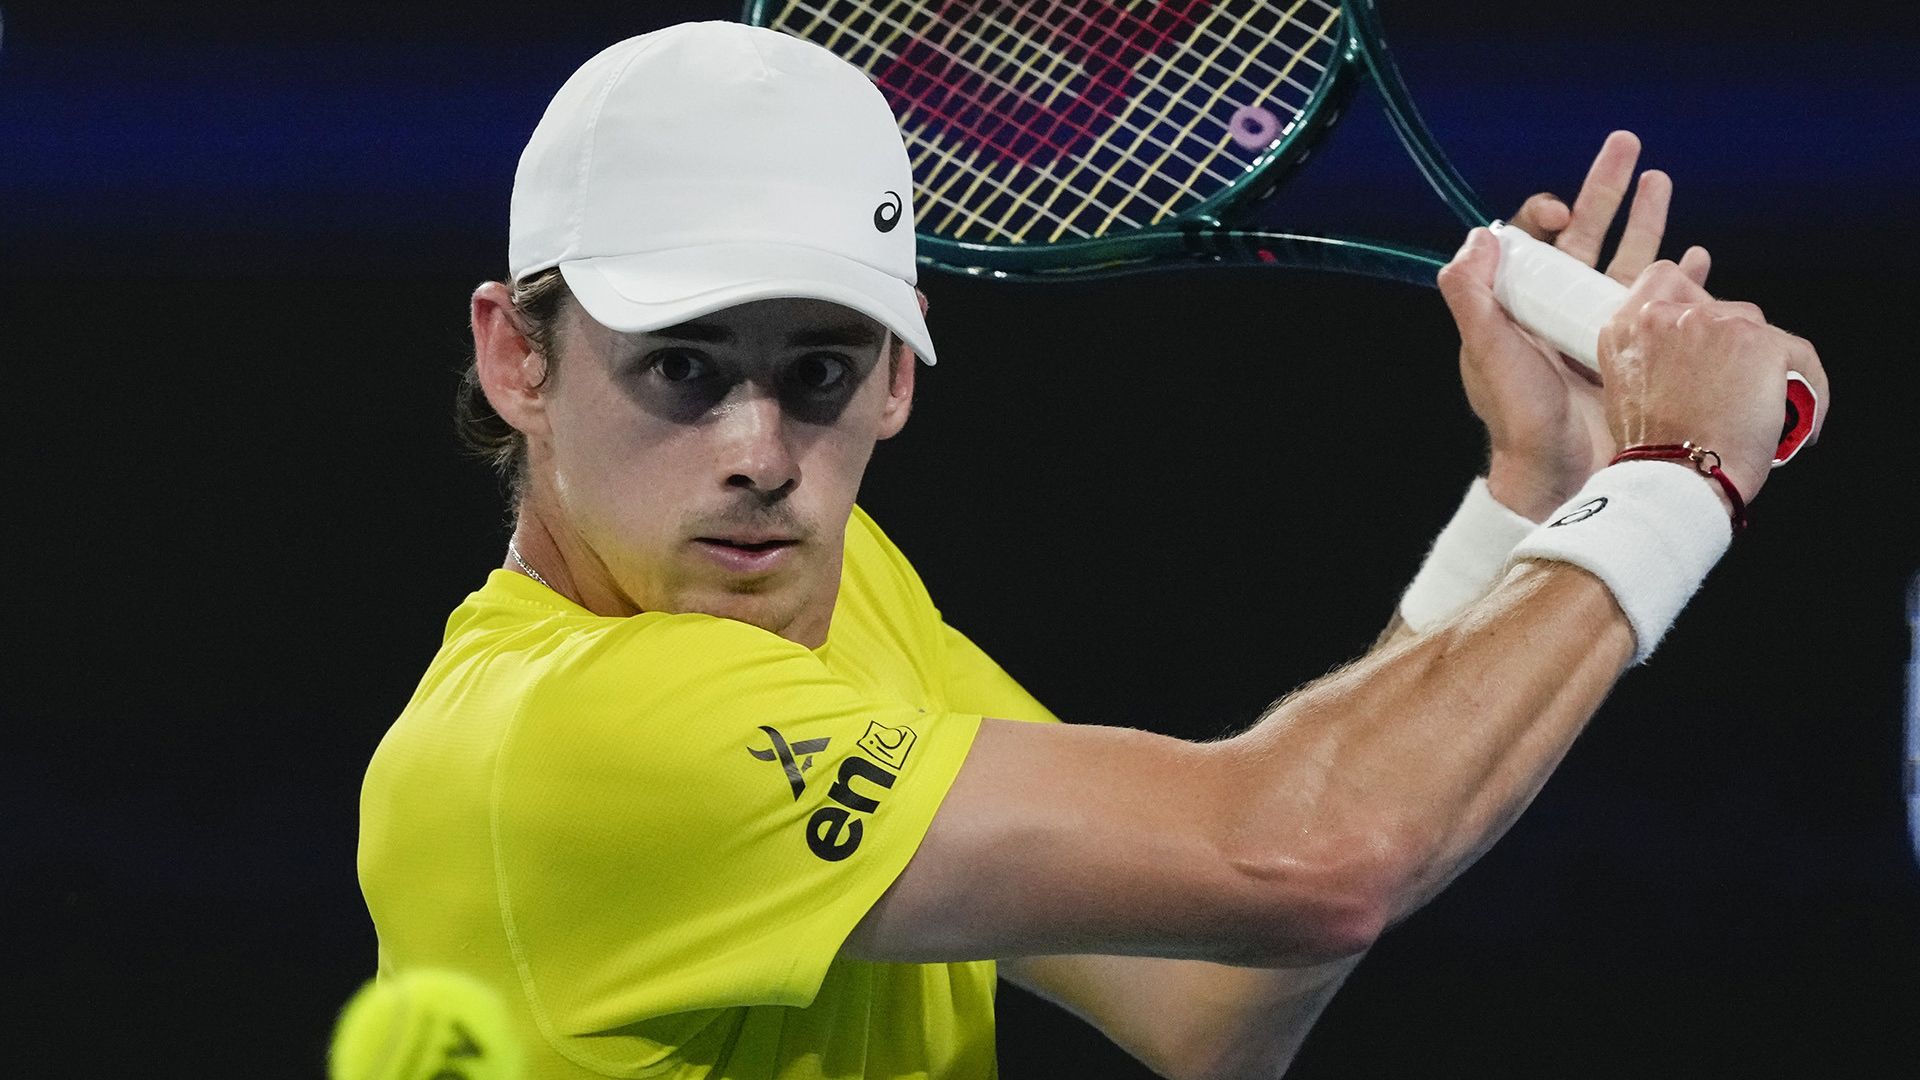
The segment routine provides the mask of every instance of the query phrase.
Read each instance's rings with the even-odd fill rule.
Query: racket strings
[[[1077,11],[1068,3],[1043,2],[1030,10],[1014,7],[1015,18],[1004,27],[1000,40],[988,41],[976,31],[969,43],[983,46],[985,53],[1007,63],[1024,67],[1029,60],[998,46],[1007,31],[1018,29],[1019,15],[1034,15],[1033,29],[1046,31],[1048,8],[1056,8],[1063,18],[1058,27],[1070,36],[1114,38],[1112,32],[1094,23],[1094,15]],[[872,76],[875,61],[890,57],[889,47],[904,34],[915,34],[915,27],[889,16],[885,10],[875,12],[855,6],[858,15],[868,15],[867,25],[888,24],[891,31],[885,41],[855,38],[847,43],[845,58],[854,61]],[[819,42],[831,49],[841,45],[850,30],[857,30],[861,21],[856,17],[841,25],[831,24],[833,0],[826,0],[827,8],[816,7],[803,1],[790,4],[790,10],[814,15],[810,22],[791,24],[785,29],[806,38],[826,24],[830,32]],[[1307,95],[1315,88],[1292,77],[1289,70],[1275,67],[1230,39],[1221,37],[1204,23],[1189,23],[1199,37],[1211,37],[1251,60],[1253,65]],[[995,70],[979,69],[984,78],[1017,95],[1022,92]],[[1045,104],[1050,105],[1067,86],[1050,71],[1040,71],[1039,78],[1052,80],[1054,92]],[[1319,74],[1325,74],[1325,66],[1299,51],[1296,56]],[[930,16],[922,30],[936,26],[939,20],[920,7],[909,14]],[[1309,33],[1317,35],[1330,47],[1333,41],[1309,27]],[[963,59],[947,51],[945,59],[964,63]],[[994,12],[990,11],[983,17],[990,25]],[[887,7],[913,7],[909,4],[892,4]],[[1151,137],[1151,133],[1135,128],[1136,132]],[[1064,58],[1055,55],[1056,64]]]
[[[1124,100],[1126,85],[1143,59],[1156,55],[1187,16],[1184,10],[1167,5],[1153,11],[1172,18],[1142,19],[1123,16],[1111,26],[1099,25],[1093,13],[1081,13],[1067,4],[1047,4],[1072,19],[1080,15],[1084,26],[1049,26],[1040,16],[1045,8],[1001,8],[1012,14],[1001,34],[1019,33],[1031,56],[1048,58],[1050,68],[1072,64],[1066,81],[1055,80],[1047,99],[1038,99],[1015,84],[1026,62],[987,44],[983,31],[993,25],[994,10],[955,25],[963,41],[961,50],[947,51],[932,66],[910,52],[896,58],[881,81],[916,103],[932,104],[929,98],[954,90],[962,108],[957,111],[935,108],[949,124],[1016,157],[1066,155],[1081,139],[1097,139],[1100,133],[1091,126],[1110,123]],[[968,85],[977,79],[997,84],[999,93],[976,97]],[[1013,105],[1011,117],[993,118],[996,106]],[[968,122],[968,113],[992,120],[984,128]],[[1010,62],[1014,67],[1012,79],[992,61]],[[1061,108],[1060,98],[1069,91],[1074,92],[1067,107]],[[1021,15],[1035,16],[1029,26],[1021,26]],[[1034,89],[1048,87],[1046,72]],[[903,86],[897,77],[903,68],[908,77]],[[1048,51],[1063,39],[1066,47]],[[930,76],[932,87],[921,83]]]
[[[984,182],[992,182],[991,199],[1008,202],[1011,208],[1067,226],[1066,221],[1009,184],[1019,166],[1036,167],[1045,176],[1077,141],[1099,137],[1087,124],[1101,109],[1100,75],[1067,67],[1071,59],[1063,52],[1033,47],[1035,27],[1022,27],[1017,18],[1006,21],[990,43],[987,34],[994,25],[990,16],[976,25],[956,19],[943,39],[923,38],[936,49],[918,57],[910,51],[894,58],[877,80],[900,110],[904,127],[923,148],[914,165],[919,171],[929,156],[940,159],[924,187],[929,207],[945,207],[945,214],[928,224],[936,232],[954,227],[954,218],[964,212],[963,227],[980,224],[979,190]],[[1058,100],[1078,77],[1086,89],[1063,108]],[[1028,88],[1052,88],[1049,98],[1036,100],[1021,85],[1023,78]],[[960,197],[948,199],[949,190],[962,178],[971,181]],[[957,161],[952,149],[956,143],[970,147],[965,159]],[[1074,115],[1083,103],[1093,110],[1090,115]],[[1010,50],[998,46],[1010,37],[1016,43]],[[999,63],[987,67],[978,58],[999,59]],[[1038,72],[1030,69],[1037,61],[1045,65]]]
[[[1262,152],[1270,145],[1264,134],[1271,129],[1275,135],[1282,118],[1265,105],[1279,105],[1286,114],[1286,122],[1290,123],[1303,114],[1307,101],[1292,103],[1279,96],[1279,92],[1303,58],[1303,53],[1293,52],[1284,68],[1251,98],[1258,106],[1241,105],[1226,95],[1229,87],[1244,86],[1251,60],[1251,55],[1233,69],[1225,82],[1218,83],[1206,102],[1180,131],[1182,141],[1192,135],[1201,119],[1212,117],[1217,106],[1223,103],[1234,107],[1227,124],[1228,142],[1215,141],[1209,163],[1223,153],[1229,143],[1250,151],[1257,149]],[[1168,216],[1182,199],[1195,196],[1194,185],[1198,178],[1190,176],[1153,213],[1152,220],[1156,222]],[[1338,16],[1338,10],[1312,0],[1327,12],[1321,27],[1311,31],[1310,41],[1326,42],[1326,32]],[[1297,0],[1291,9],[1281,15],[1280,29],[1296,26],[1292,16],[1307,4],[1304,0]],[[1244,122],[1256,137],[1243,141],[1235,137],[1234,127]],[[1149,173],[1159,176],[1167,163],[1165,154],[1148,166]],[[1208,58],[1210,66],[1221,58],[1222,49],[1216,48]],[[1242,30],[1257,8],[1249,11],[1235,27]],[[1115,220],[1110,215],[1096,230],[1103,233]],[[1245,170],[1245,159],[1235,157]]]
[[[1183,212],[1240,182],[1302,114],[1335,63],[1340,8],[1323,0],[1167,0],[1163,2],[1091,0],[790,0],[768,24],[827,47],[867,72],[890,98],[913,158],[920,231],[953,239],[1000,244],[1092,238],[1117,227],[1141,229]]]
[[[919,148],[913,159],[916,176],[923,178],[917,198],[923,222],[939,233],[947,225],[928,221],[928,211],[958,179],[971,179],[970,194],[982,181],[1032,214],[1066,225],[1066,221],[1008,187],[1014,168],[993,172],[997,158],[981,163],[983,143],[1009,158],[1010,141],[1046,139],[1055,132],[1032,128],[1032,108],[1027,122],[1011,128],[1013,139],[997,138],[977,126],[1010,98],[1016,103],[1030,100],[1015,82],[1024,76],[1035,81],[1029,85],[1052,88],[1048,97],[1038,103],[1038,111],[1089,140],[1099,135],[1058,108],[1057,99],[1068,90],[1068,77],[1059,70],[1068,66],[1064,55],[1028,49],[1028,55],[1018,55],[1000,42],[1021,29],[1013,22],[1000,27],[1000,34],[992,39],[957,22],[944,24],[949,33],[940,39],[930,35],[915,39],[948,65],[965,66],[961,53],[952,48],[954,37],[963,37],[960,47],[979,46],[979,54],[1001,61],[996,67],[975,69],[978,78],[994,88],[988,95],[942,84],[939,75],[926,73],[924,63],[899,62],[889,47],[914,28],[881,15],[875,23],[892,25],[889,39],[872,43],[856,42],[842,55],[876,78],[892,99],[909,146]],[[927,120],[930,109],[922,94],[936,97],[935,106],[957,96],[974,115],[961,117],[963,130],[976,145],[963,159],[954,155],[958,140],[940,137]],[[894,73],[906,67],[914,77],[903,86],[872,71],[880,60],[895,60]],[[788,8],[816,15],[815,22],[795,28],[802,33],[824,22],[829,13],[800,0]],[[1201,162],[1153,137],[1149,130],[1128,128],[1158,146],[1175,151],[1185,161],[1198,168]],[[1028,163],[1050,178],[1051,159]],[[1217,174],[1212,178],[1223,185],[1233,182],[1232,176]],[[844,34],[849,26],[842,25],[822,43]],[[923,29],[936,30],[943,24],[930,18]],[[1114,209],[1096,199],[1091,205],[1105,211]],[[961,210],[961,205],[949,205],[947,219]],[[1033,71],[1035,61],[1044,61],[1046,66]]]
[[[1011,103],[1004,92],[987,99],[968,93],[964,82],[959,85],[960,114],[926,101],[927,86],[906,85],[901,98],[934,106],[930,110],[951,133],[976,140],[1011,162],[1008,168],[975,175],[992,177],[1007,204],[992,228],[1004,235],[1010,217],[1025,214],[1030,226],[1042,220],[1053,222],[1052,234],[1088,235],[1087,231],[1052,209],[1060,192],[1071,187],[1086,148],[1102,146],[1116,125],[1133,133],[1135,146],[1146,141],[1200,169],[1201,163],[1145,129],[1126,124],[1122,91],[1144,58],[1155,56],[1186,15],[1176,9],[1170,21],[1116,20],[1113,26],[1098,26],[1090,15],[1080,29],[1082,49],[1032,50],[1056,64],[1075,63],[1064,82],[1056,75],[1050,100],[1037,101],[1021,93],[1018,69],[1010,79],[989,68],[981,70],[1013,95]],[[952,227],[957,213],[966,210],[961,226],[981,225],[976,182],[961,197],[946,201],[946,190],[978,161],[972,154],[968,168],[951,170],[945,184],[928,184],[928,195],[935,204],[945,203],[948,212],[929,224],[936,233]],[[1084,191],[1078,209],[1087,212],[1098,211],[1135,229],[1144,225],[1092,191]],[[1039,18],[1022,27],[1016,17],[1024,11],[1016,7],[1009,25],[1034,42],[1058,32]],[[1018,171],[1022,167],[1038,169],[1038,177],[1015,193],[997,173]],[[986,132],[965,123],[970,116],[994,118]],[[966,46],[983,41],[978,29],[962,33]],[[1057,174],[1055,166],[1070,167],[1065,178]],[[1066,4],[1059,7],[1070,14],[1080,14]],[[1064,107],[1058,99],[1072,93]],[[1156,15],[1171,9],[1162,5]]]

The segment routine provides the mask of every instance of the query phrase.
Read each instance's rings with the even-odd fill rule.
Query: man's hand
[[[1598,383],[1590,373],[1518,327],[1494,299],[1492,289],[1500,247],[1486,230],[1476,230],[1437,279],[1462,336],[1461,371],[1470,406],[1488,429],[1491,448],[1488,483],[1493,496],[1512,510],[1542,521],[1618,451],[1614,435],[1609,429]],[[1639,139],[1629,132],[1615,131],[1604,142],[1571,209],[1551,193],[1534,195],[1515,214],[1510,223],[1591,265],[1598,265],[1604,238],[1630,187],[1635,188],[1624,231],[1605,273],[1630,286],[1655,259],[1665,230],[1673,184],[1663,172],[1650,170],[1633,179],[1640,150]],[[1696,286],[1703,286],[1711,263],[1705,250],[1696,246],[1685,253],[1677,269]]]
[[[1811,343],[1768,324],[1759,308],[1749,303],[1715,300],[1679,266],[1665,261],[1652,264],[1633,284],[1623,307],[1602,331],[1599,361],[1606,385],[1604,406],[1610,437],[1622,446],[1692,442],[1716,453],[1727,476],[1747,500],[1752,500],[1768,477],[1779,437],[1787,372],[1799,371],[1816,391],[1820,404],[1810,439],[1817,439],[1830,405],[1830,389],[1821,363]]]

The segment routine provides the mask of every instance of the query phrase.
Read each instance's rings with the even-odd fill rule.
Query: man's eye
[[[712,366],[707,360],[697,354],[682,350],[664,350],[651,356],[649,367],[669,382],[685,382],[700,379],[712,373]]]
[[[852,365],[847,359],[836,354],[824,353],[804,356],[795,362],[792,369],[795,382],[802,388],[810,392],[826,392],[841,388],[851,377]]]

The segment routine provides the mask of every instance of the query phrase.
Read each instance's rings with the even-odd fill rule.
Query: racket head
[[[1159,265],[1178,259],[1237,260],[1250,247],[1194,238],[1219,235],[1247,203],[1263,197],[1306,157],[1340,114],[1357,84],[1357,48],[1342,5],[1324,0],[1173,0],[1148,6],[1093,0],[747,0],[744,20],[813,41],[865,71],[889,99],[914,162],[916,223],[922,261],[944,269],[997,276],[1060,275]],[[1308,246],[1308,256],[1344,253]]]

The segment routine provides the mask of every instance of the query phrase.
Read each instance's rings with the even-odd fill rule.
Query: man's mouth
[[[728,547],[751,552],[762,552],[791,545],[798,542],[787,538],[703,537],[698,537],[696,541],[704,544]]]
[[[791,560],[790,551],[800,543],[792,538],[757,535],[701,537],[695,539],[696,548],[711,562],[730,574],[757,578],[778,571]]]

